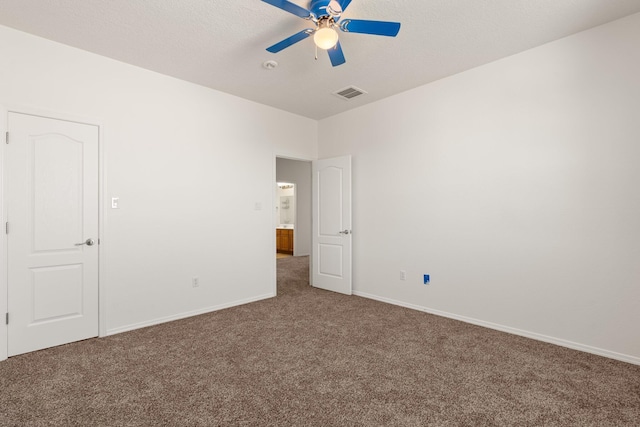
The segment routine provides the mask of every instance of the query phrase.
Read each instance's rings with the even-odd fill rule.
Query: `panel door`
[[[320,288],[351,295],[352,291],[352,269],[351,198],[351,156],[333,158],[315,161],[312,166],[313,174],[313,247],[312,276],[313,286]]]
[[[99,132],[96,126],[17,113],[8,113],[8,126],[10,143],[6,148],[6,188],[7,218],[9,225],[8,242],[8,305],[9,309],[8,348],[10,356],[98,336],[98,150]]]

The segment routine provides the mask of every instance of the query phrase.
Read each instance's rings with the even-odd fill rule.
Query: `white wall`
[[[106,328],[111,333],[200,312],[275,295],[275,275],[273,215],[274,152],[285,153],[313,159],[317,153],[317,122],[232,96],[75,49],[0,26],[0,105],[26,107],[67,115],[79,116],[102,123],[106,169],[104,201],[120,197],[120,210],[106,210],[105,235],[101,251],[106,258]],[[200,288],[191,288],[191,276],[200,276]],[[6,291],[0,294],[0,308],[6,304]],[[256,203],[261,204],[262,210],[255,210]]]
[[[311,217],[311,162],[280,158],[276,158],[276,173],[278,182],[290,182],[296,184],[295,190],[296,194],[296,221],[294,233],[294,256],[303,256],[310,255],[311,251]]]
[[[640,150],[640,13],[626,18],[321,121],[319,127],[319,158],[353,154],[354,210],[354,289],[358,294],[418,308],[640,364]],[[431,286],[422,285],[422,273],[431,273]],[[407,282],[398,280],[401,268],[408,272]]]

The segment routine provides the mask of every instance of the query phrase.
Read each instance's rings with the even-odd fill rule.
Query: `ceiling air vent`
[[[345,88],[344,88],[333,93],[335,95],[342,99],[346,100],[350,100],[354,98],[367,93],[367,92],[354,86],[350,86]]]

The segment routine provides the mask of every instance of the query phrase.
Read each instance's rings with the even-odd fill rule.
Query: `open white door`
[[[6,147],[6,197],[8,228],[7,240],[8,252],[8,352],[10,356],[97,336],[98,332],[98,200],[99,130],[97,126],[16,113],[8,113],[9,143]]]
[[[312,285],[316,287],[350,295],[352,294],[352,275],[351,192],[351,156],[339,157],[314,161],[312,166],[313,176],[313,238]]]

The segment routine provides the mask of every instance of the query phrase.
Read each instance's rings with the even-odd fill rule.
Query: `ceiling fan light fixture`
[[[337,31],[333,28],[327,20],[322,20],[324,21],[319,22],[318,27],[314,34],[314,42],[318,48],[326,50],[332,48],[337,44],[338,40],[338,35]]]

